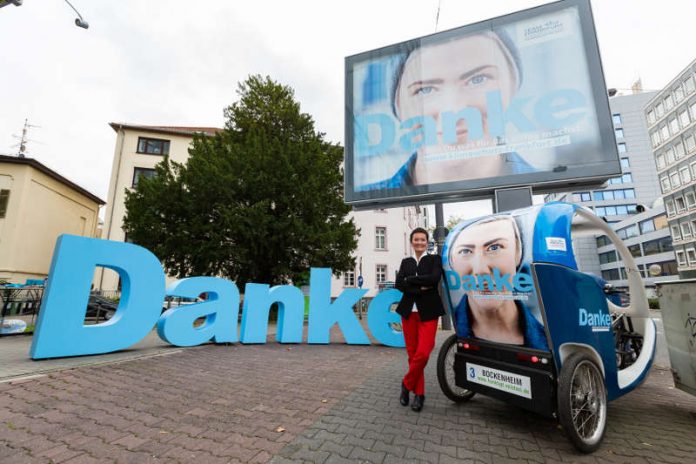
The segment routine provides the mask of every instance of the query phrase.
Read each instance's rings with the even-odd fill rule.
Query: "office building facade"
[[[696,60],[694,60],[665,87],[650,100],[644,109],[661,189],[680,276],[684,278],[696,278]]]

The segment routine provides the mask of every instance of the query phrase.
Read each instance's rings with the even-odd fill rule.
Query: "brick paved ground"
[[[384,347],[283,345],[271,343],[257,346],[203,346],[168,355],[51,373],[40,379],[0,384],[0,463],[182,462],[385,462],[559,462],[688,462],[696,456],[696,399],[673,388],[669,371],[655,370],[642,388],[610,405],[608,429],[602,450],[589,457],[577,455],[555,423],[479,395],[461,407],[447,401],[436,386],[433,364],[429,365],[426,406],[419,415],[397,404],[398,385],[405,366],[404,351]]]

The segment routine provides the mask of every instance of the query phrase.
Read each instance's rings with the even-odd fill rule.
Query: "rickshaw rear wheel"
[[[457,348],[457,335],[453,334],[445,340],[440,349],[437,361],[437,377],[442,391],[447,398],[456,403],[462,403],[467,401],[475,395],[475,392],[464,388],[458,387],[455,382],[454,361]]]
[[[605,432],[607,416],[607,397],[604,379],[600,369],[596,363],[585,352],[576,352],[568,357],[563,363],[558,381],[558,410],[559,420],[570,440],[577,449],[584,453],[590,453],[599,448]]]

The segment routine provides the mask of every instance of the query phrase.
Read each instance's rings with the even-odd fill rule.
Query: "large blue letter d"
[[[58,239],[54,253],[47,285],[29,355],[35,359],[96,354],[105,353],[127,348],[144,338],[153,327],[160,316],[165,290],[165,280],[161,265],[156,257],[146,249],[132,244],[67,235],[62,235]],[[117,311],[108,322],[95,325],[83,325],[93,276],[97,265],[118,271],[121,279],[121,298]]]

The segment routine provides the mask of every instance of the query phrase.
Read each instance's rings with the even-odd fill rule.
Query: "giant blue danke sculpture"
[[[159,337],[175,346],[195,346],[206,342],[255,344],[266,343],[269,308],[274,303],[279,304],[276,340],[281,343],[299,343],[303,342],[304,297],[300,289],[289,285],[274,286],[252,283],[246,285],[241,322],[238,335],[240,292],[236,285],[227,279],[212,277],[192,277],[178,280],[165,289],[165,274],[157,257],[145,248],[132,244],[62,234],[57,240],[46,289],[30,351],[31,358],[35,359],[100,354],[125,349],[143,339],[156,324]],[[334,324],[338,324],[348,344],[371,344],[368,337],[354,313],[353,306],[368,290],[351,288],[345,290],[332,303],[331,298],[331,269],[312,268],[310,274],[309,318],[307,343],[326,344],[330,341],[329,331]],[[99,266],[115,270],[121,278],[121,299],[115,315],[103,324],[83,325],[94,269]],[[391,289],[378,294],[369,305],[367,319],[369,331],[378,342],[389,346],[404,347],[403,333],[393,329],[391,323],[400,322],[399,315],[390,311],[390,306],[401,298],[401,292]],[[195,298],[205,292],[206,300],[161,312],[165,296]],[[193,322],[200,318],[206,318],[202,325],[195,327]]]

